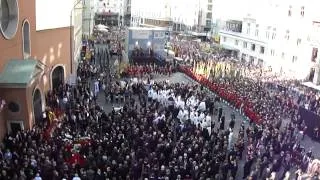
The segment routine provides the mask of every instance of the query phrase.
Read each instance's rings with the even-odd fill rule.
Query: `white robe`
[[[185,102],[182,100],[180,100],[179,103],[179,107],[183,109],[185,108]]]
[[[153,96],[153,89],[152,88],[148,90],[148,98],[152,98]]]
[[[155,100],[157,100],[158,95],[156,91],[154,91],[152,95],[152,99]]]
[[[195,113],[196,112],[192,111],[190,113],[190,119],[193,124],[194,124],[195,118]]]
[[[205,119],[205,115],[202,111],[199,116],[199,121],[203,122]]]
[[[185,109],[184,112],[184,120],[188,120],[189,118],[189,111]]]
[[[184,110],[180,109],[179,113],[178,114],[177,118],[182,121],[184,117]]]
[[[201,101],[198,107],[198,110],[202,112],[204,112],[206,110],[206,106],[205,102],[202,101],[202,103]]]

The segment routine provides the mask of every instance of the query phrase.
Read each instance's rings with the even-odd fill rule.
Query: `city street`
[[[225,114],[226,120],[225,124],[229,124],[231,117],[230,119],[232,113],[235,113],[236,117],[236,122],[234,132],[234,134],[238,134],[241,125],[244,121],[245,127],[246,129],[249,124],[247,119],[238,112],[233,108],[222,102],[218,106],[222,106]],[[168,80],[173,83],[198,83],[195,82],[184,74],[180,73],[175,73],[169,77],[165,76],[161,76],[155,77],[155,81],[161,81]],[[95,65],[106,65],[107,61],[106,49],[106,45],[97,44],[95,46],[96,52],[95,56],[96,62],[95,60]],[[320,157],[320,152],[316,150],[320,148],[320,144],[311,140],[307,135],[301,143],[301,147],[305,147],[306,151],[312,150],[315,157]],[[112,104],[106,101],[105,95],[102,91],[98,94],[97,103],[107,112],[111,112],[113,107],[121,107],[123,104]],[[240,180],[243,175],[243,169],[245,162],[244,160],[240,160],[238,166],[238,171],[237,176]],[[112,74],[114,73],[115,68],[114,63],[118,56],[112,56],[109,62],[109,66]],[[283,120],[282,127],[283,129],[289,121],[288,119]],[[212,120],[218,124],[216,117],[212,117]],[[216,96],[211,92],[209,91],[207,92],[213,96]],[[283,170],[282,167],[279,173],[281,174]],[[235,139],[238,137],[234,137]]]

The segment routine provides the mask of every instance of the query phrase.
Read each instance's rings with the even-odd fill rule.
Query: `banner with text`
[[[165,38],[165,32],[154,32],[154,39],[161,39]]]
[[[150,31],[132,31],[132,39],[149,39],[150,33],[151,35]]]

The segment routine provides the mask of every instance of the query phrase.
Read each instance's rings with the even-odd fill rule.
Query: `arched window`
[[[19,18],[19,14],[18,1],[16,0],[0,0],[0,31],[6,39],[12,39],[16,34],[18,26]]]
[[[23,54],[24,58],[28,58],[31,54],[31,50],[30,33],[30,25],[28,20],[25,20],[23,23],[22,28],[22,32],[23,48]]]

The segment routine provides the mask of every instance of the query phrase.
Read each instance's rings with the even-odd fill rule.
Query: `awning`
[[[221,45],[223,49],[236,51],[240,51],[239,50],[233,47],[228,45],[223,44]]]
[[[320,91],[320,86],[318,85],[313,84],[315,83],[309,82],[305,82],[301,84],[303,85],[317,91]]]
[[[39,62],[39,61],[31,59],[27,59],[29,60],[10,60],[6,65],[4,69],[0,75],[0,87],[25,87],[36,77],[41,73],[43,72],[44,66],[44,65]]]

